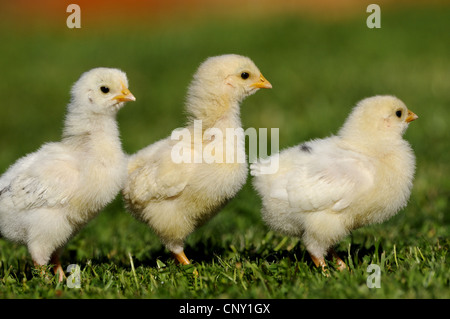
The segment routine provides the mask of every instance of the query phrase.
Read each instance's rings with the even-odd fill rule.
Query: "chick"
[[[168,137],[144,148],[129,158],[128,169],[128,177],[123,193],[126,206],[133,216],[149,225],[160,238],[165,246],[181,264],[190,264],[183,248],[186,237],[220,210],[241,188],[245,182],[248,172],[246,161],[233,160],[228,162],[224,159],[227,155],[240,153],[245,155],[245,135],[238,136],[237,141],[226,140],[226,129],[241,129],[240,110],[240,102],[246,97],[254,93],[261,88],[272,88],[271,84],[265,79],[252,61],[247,57],[231,54],[209,58],[200,65],[189,87],[186,103],[186,110],[188,114],[188,122],[184,129],[192,138],[177,140]],[[205,157],[203,151],[213,142],[224,147],[215,147],[214,158],[223,160],[212,160]],[[173,158],[175,147],[182,153],[192,153],[188,161],[179,162]],[[201,125],[200,138],[196,138],[196,125]]]
[[[300,237],[316,266],[327,267],[324,258],[329,252],[337,261],[338,269],[343,269],[347,266],[337,255],[332,247],[353,230],[368,224],[383,222],[394,215],[407,204],[410,195],[415,168],[415,156],[409,144],[402,137],[409,123],[418,118],[413,112],[409,111],[402,101],[393,96],[376,96],[360,101],[352,111],[337,135],[322,139],[315,139],[287,149],[275,155],[279,161],[279,171],[275,174],[263,174],[267,160],[251,165],[251,173],[254,177],[253,184],[262,199],[262,217],[270,228],[285,235]]]
[[[126,157],[122,150],[115,114],[128,101],[136,100],[127,87],[128,83],[126,75],[121,70],[106,68],[97,68],[84,73],[74,85],[71,91],[72,98],[68,106],[61,142],[46,143],[38,150],[21,158],[0,177],[0,233],[9,240],[27,245],[30,254],[37,267],[50,263],[54,265],[55,274],[59,274],[59,281],[63,281],[64,275],[59,259],[62,249],[68,241],[103,208],[117,196],[123,186],[126,176]]]

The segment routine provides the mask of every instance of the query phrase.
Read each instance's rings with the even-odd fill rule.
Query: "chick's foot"
[[[330,249],[332,250],[330,252],[332,257],[335,261],[338,267],[336,268],[340,271],[342,271],[348,268],[344,261],[340,258],[334,249]]]
[[[182,251],[178,253],[172,252],[173,256],[179,264],[186,265],[190,264],[190,261],[186,256],[184,252],[185,251]]]
[[[61,265],[61,263],[59,257],[59,252],[56,252],[52,255],[51,260],[51,264],[55,265],[54,266],[53,268],[54,274],[58,276],[58,282],[63,282],[63,281],[66,277],[64,273],[64,271]]]

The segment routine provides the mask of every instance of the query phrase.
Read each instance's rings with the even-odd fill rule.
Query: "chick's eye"
[[[396,114],[397,117],[401,118],[402,114],[402,111],[401,110],[397,110],[395,114]]]
[[[241,78],[245,80],[245,79],[249,78],[249,73],[245,72],[241,73]]]
[[[101,86],[100,88],[101,92],[105,93],[105,94],[109,92],[111,90],[109,88],[105,86]]]

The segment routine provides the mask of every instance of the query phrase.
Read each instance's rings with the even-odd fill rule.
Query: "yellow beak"
[[[114,99],[120,101],[120,102],[135,101],[136,99],[134,96],[127,87],[123,84],[122,85],[122,89],[121,94],[118,95],[113,98]]]
[[[408,123],[409,123],[419,118],[418,117],[415,113],[411,112],[413,111],[408,110],[408,115],[406,119],[404,120]]]
[[[272,88],[272,86],[270,82],[261,74],[260,75],[259,81],[252,84],[249,86],[256,88],[264,88],[268,89]]]

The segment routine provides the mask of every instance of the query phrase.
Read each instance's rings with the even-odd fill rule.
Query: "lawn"
[[[124,151],[132,153],[165,136],[184,123],[183,103],[186,88],[195,69],[205,57],[226,53],[238,53],[251,57],[274,87],[249,97],[243,104],[241,111],[244,128],[280,128],[280,149],[317,137],[324,137],[336,132],[355,103],[365,97],[378,94],[393,94],[402,99],[420,118],[410,125],[405,137],[411,144],[417,157],[417,169],[411,198],[407,207],[386,223],[359,229],[338,245],[336,250],[349,267],[349,271],[339,272],[331,266],[329,278],[315,268],[299,239],[284,237],[271,231],[261,221],[259,199],[251,186],[251,177],[237,196],[213,219],[188,238],[185,252],[195,262],[188,266],[178,266],[148,227],[132,218],[125,210],[120,196],[68,244],[63,255],[63,267],[76,263],[80,268],[80,288],[69,288],[66,283],[57,284],[54,278],[43,278],[33,271],[31,259],[25,247],[0,239],[0,298],[327,298],[450,298],[450,273],[448,267],[450,196],[450,128],[450,44],[448,38],[450,7],[421,8],[382,12],[382,29],[368,29],[365,24],[366,12],[347,19],[335,21],[318,20],[287,13],[252,17],[205,19],[192,24],[134,25],[109,29],[103,27],[74,30],[41,26],[31,29],[14,27],[12,20],[5,19],[1,21],[0,79],[0,172],[4,171],[18,158],[37,149],[43,142],[59,140],[70,87],[82,72],[97,66],[118,67],[127,72],[131,90],[137,99],[121,110],[118,116]],[[369,288],[367,266],[374,263],[381,268],[380,288]]]

